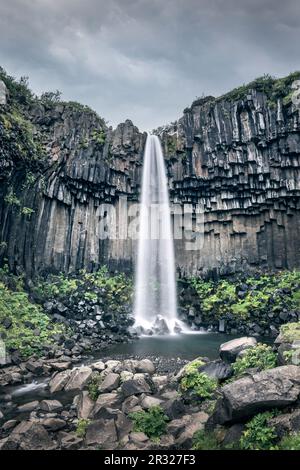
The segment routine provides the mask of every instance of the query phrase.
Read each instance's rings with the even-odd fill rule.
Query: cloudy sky
[[[38,94],[46,90],[62,90],[64,99],[76,100],[89,105],[114,126],[128,117],[142,129],[146,130],[171,121],[179,117],[186,106],[203,93],[217,96],[264,73],[281,76],[300,69],[300,0],[208,0],[0,0],[0,64],[11,74],[16,76],[29,75],[31,88]]]

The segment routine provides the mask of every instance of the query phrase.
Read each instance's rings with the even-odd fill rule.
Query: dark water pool
[[[182,334],[174,336],[148,337],[142,337],[138,340],[131,343],[117,344],[110,346],[105,352],[105,356],[110,356],[111,358],[123,356],[124,357],[144,357],[155,356],[163,358],[178,358],[187,360],[191,360],[199,356],[204,356],[215,360],[218,356],[219,346],[223,343],[237,337],[225,334],[215,333],[200,333],[198,334]]]

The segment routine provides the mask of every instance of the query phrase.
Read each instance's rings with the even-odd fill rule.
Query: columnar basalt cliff
[[[299,110],[290,98],[293,76],[282,81],[266,79],[254,84],[217,99],[210,97],[197,100],[176,123],[156,130],[162,139],[170,185],[171,200],[181,205],[191,204],[194,209],[197,203],[204,212],[204,243],[199,251],[185,251],[185,240],[176,240],[175,245],[178,270],[183,274],[226,274],[248,270],[291,268],[300,266],[300,122]],[[120,210],[120,200],[126,197],[130,205],[139,199],[142,162],[146,134],[141,132],[128,120],[113,130],[91,110],[74,103],[45,103],[40,100],[33,100],[18,107],[17,116],[12,97],[8,96],[7,104],[0,104],[0,222],[0,250],[2,262],[7,257],[11,269],[25,268],[28,274],[47,271],[75,271],[82,268],[92,270],[105,263],[112,269],[131,270],[135,259],[136,241],[129,239],[101,239],[98,225],[110,224],[109,215],[102,203],[112,203],[116,207],[117,227],[125,226],[126,212]]]

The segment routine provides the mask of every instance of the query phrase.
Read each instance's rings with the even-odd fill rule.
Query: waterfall
[[[140,209],[138,250],[135,289],[135,326],[141,333],[154,334],[176,333],[181,330],[180,323],[177,317],[177,307],[174,252],[169,202],[168,187],[163,154],[158,136],[148,134],[144,155],[141,202]]]

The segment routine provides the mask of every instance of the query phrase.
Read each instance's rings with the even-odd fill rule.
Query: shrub
[[[217,387],[217,381],[207,376],[205,373],[199,372],[196,370],[192,370],[185,375],[181,380],[180,385],[180,390],[182,393],[189,392],[192,398],[194,396],[198,398],[204,399],[208,399],[212,397],[213,393]]]
[[[284,437],[283,438],[280,442],[278,446],[279,450],[300,450],[300,433],[293,433],[295,434],[290,434]]]
[[[154,406],[150,407],[148,411],[139,411],[128,414],[134,423],[133,427],[134,431],[138,432],[142,432],[146,434],[149,438],[153,440],[158,439],[166,432],[166,424],[169,419],[164,413],[160,406]]]
[[[90,398],[94,401],[96,401],[100,393],[98,389],[100,384],[102,380],[102,377],[98,374],[94,374],[96,375],[93,375],[89,382],[88,387],[88,393]]]
[[[246,450],[271,450],[275,445],[277,437],[273,426],[269,426],[268,421],[270,419],[274,416],[274,412],[265,412],[257,415],[249,421],[246,425],[246,429],[243,434],[240,440],[240,445],[241,449]]]
[[[220,447],[214,434],[212,433],[206,432],[203,430],[199,430],[194,434],[193,438],[193,442],[192,449],[195,450],[220,450]]]
[[[78,424],[77,422],[76,432],[77,436],[81,438],[84,438],[86,434],[87,428],[89,424],[89,420],[87,419],[79,419]]]
[[[270,369],[276,367],[277,362],[277,358],[276,353],[272,351],[272,347],[262,343],[258,343],[255,347],[247,349],[244,353],[243,357],[237,359],[233,365],[234,375],[238,376],[242,375],[247,369],[252,368],[258,368],[261,370]]]

